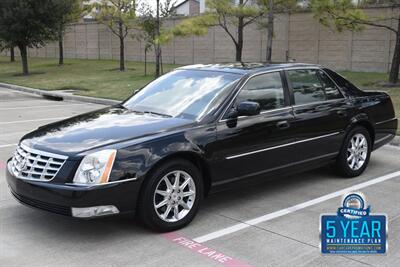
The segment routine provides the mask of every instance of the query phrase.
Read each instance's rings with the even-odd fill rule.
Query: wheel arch
[[[204,184],[204,196],[208,195],[209,192],[211,187],[211,172],[209,167],[207,163],[201,156],[194,152],[186,151],[180,151],[168,155],[159,160],[152,165],[146,175],[147,176],[153,172],[156,168],[160,166],[166,162],[179,159],[188,161],[197,167],[201,173]],[[143,184],[142,187],[143,189]]]
[[[366,128],[370,135],[372,145],[373,143],[374,145],[375,135],[375,130],[372,124],[369,120],[369,118],[367,114],[363,113],[361,114],[359,114],[351,119],[351,122],[347,130],[347,133],[352,129],[357,126],[361,126],[365,128]]]

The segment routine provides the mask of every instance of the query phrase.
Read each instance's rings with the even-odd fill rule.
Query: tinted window
[[[288,71],[289,79],[292,85],[295,100],[295,104],[304,104],[316,102],[329,100],[342,98],[342,96],[335,84],[323,71],[314,69],[305,69],[303,70],[292,70]]]
[[[259,103],[262,111],[270,110],[286,106],[285,105],[284,96],[284,91],[281,76],[279,72],[270,73],[259,75],[250,79],[244,87],[243,87],[236,100],[237,104],[244,101],[251,101]]]
[[[329,69],[324,69],[324,71],[326,71],[331,78],[333,78],[338,85],[339,86],[352,95],[358,96],[362,96],[363,94],[364,93],[353,84],[340,75],[333,71]]]
[[[190,119],[194,119],[199,118],[209,113],[217,108],[224,100],[232,87],[242,76],[233,74],[218,72],[183,70],[176,70],[160,77],[148,85],[123,104],[128,109],[140,112],[147,112],[160,113],[169,116]]]

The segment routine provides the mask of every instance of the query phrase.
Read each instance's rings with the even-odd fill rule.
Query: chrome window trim
[[[293,108],[290,106],[285,106],[287,107],[280,108],[269,110],[264,111],[259,114],[260,115],[250,116],[240,116],[235,119],[241,120],[239,119],[250,118],[256,118],[266,114],[271,113],[277,112],[285,110],[290,110]],[[221,119],[220,122],[225,122],[232,119]]]
[[[336,99],[321,101],[314,102],[303,104],[293,105],[293,108],[306,106],[311,105],[325,104],[328,103],[339,102],[345,100],[345,98],[339,98],[341,99]]]
[[[257,76],[275,72],[279,72],[278,73],[284,70],[283,68],[281,68],[277,69],[260,72],[255,73],[248,76],[240,87],[237,91],[232,99],[224,110],[221,114],[217,121],[220,122],[228,120],[229,119],[223,119],[223,118],[226,114],[228,110],[236,99],[238,95],[246,84],[247,84],[250,79]],[[268,111],[272,111],[274,110],[270,110]],[[286,106],[289,107],[291,106]]]
[[[296,105],[294,102],[294,105],[290,105],[285,107],[266,111],[260,113],[260,114],[264,114],[268,112],[271,112],[287,108],[292,108],[304,106],[314,104],[319,104],[328,103],[332,102],[345,100],[347,99],[344,95],[340,88],[337,84],[322,68],[322,66],[306,66],[300,67],[292,67],[282,68],[255,73],[247,77],[225,109],[223,111],[217,121],[220,122],[224,122],[230,119],[223,119],[223,118],[226,114],[238,95],[251,78],[261,75],[275,72],[279,72],[293,70],[312,69],[316,70],[320,70],[326,74],[329,78],[336,86],[342,97],[341,98],[321,101],[302,104]],[[254,117],[252,116],[242,116],[238,118],[247,117]],[[288,84],[289,82],[288,78],[284,78],[287,80]]]
[[[228,160],[241,157],[250,155],[262,152],[273,150],[280,148],[289,146],[297,144],[311,141],[328,137],[340,134],[340,132],[335,132],[333,133],[332,133],[315,137],[303,140],[293,142],[276,146],[262,149],[249,152],[235,155],[226,157],[227,161]]]
[[[334,84],[339,92],[341,96],[341,98],[335,99],[326,100],[313,102],[308,103],[300,104],[297,105],[294,97],[294,92],[293,95],[293,99],[295,102],[293,106],[293,107],[297,107],[302,106],[315,104],[322,103],[327,103],[342,100],[347,99],[344,95],[340,88],[337,84],[322,68],[323,67],[308,67],[304,68],[298,67],[292,67],[294,68],[290,68],[284,69],[288,71],[293,70],[311,69],[318,70],[322,71]],[[288,84],[290,84],[290,81],[288,76],[287,79]]]

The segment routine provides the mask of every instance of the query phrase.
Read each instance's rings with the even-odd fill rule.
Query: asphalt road
[[[15,201],[8,191],[5,179],[5,163],[12,154],[21,136],[43,124],[102,107],[98,105],[74,102],[55,102],[0,88],[0,266],[116,266],[139,265],[164,266],[215,266],[228,266],[239,265],[260,266],[273,265],[328,266],[398,265],[400,261],[400,193],[400,159],[400,148],[386,146],[373,153],[369,167],[363,175],[354,179],[343,179],[334,175],[328,167],[288,177],[279,177],[273,182],[267,182],[257,186],[236,189],[210,196],[204,202],[197,217],[189,226],[171,235],[163,235],[149,231],[133,220],[126,218],[112,218],[84,221],[51,214],[23,206]],[[335,213],[340,204],[341,190],[349,190],[352,186],[365,194],[374,213],[387,213],[389,221],[389,250],[386,256],[322,256],[319,250],[319,218],[322,213]]]

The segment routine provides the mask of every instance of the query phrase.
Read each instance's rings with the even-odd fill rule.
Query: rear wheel
[[[173,160],[162,165],[148,177],[148,181],[145,185],[139,204],[139,214],[142,221],[148,226],[159,231],[172,231],[183,227],[192,221],[198,211],[199,205],[203,195],[203,185],[200,172],[196,166],[189,162],[184,160]]]
[[[358,126],[350,131],[346,138],[342,148],[340,154],[337,159],[336,164],[336,169],[339,174],[346,177],[354,177],[358,176],[362,174],[366,168],[369,162],[372,147],[370,134],[364,127]]]

